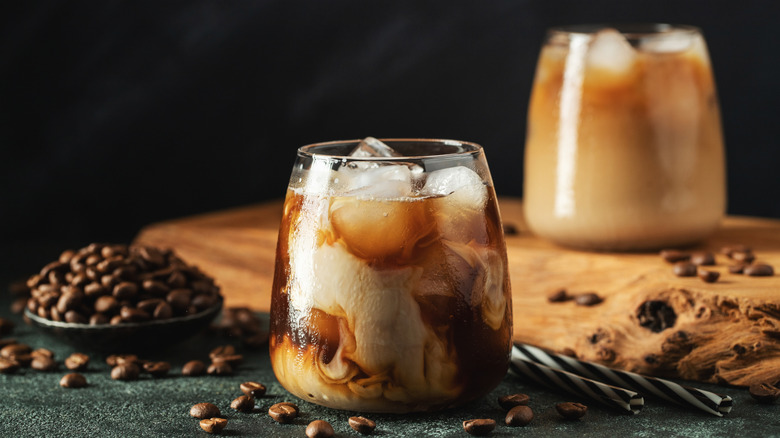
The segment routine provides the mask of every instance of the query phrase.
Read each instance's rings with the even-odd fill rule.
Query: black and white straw
[[[599,382],[565,371],[552,368],[524,358],[520,356],[520,350],[513,348],[510,366],[515,373],[543,384],[550,387],[563,389],[574,394],[593,399],[632,414],[638,414],[644,406],[644,400],[641,395],[633,391]]]
[[[630,389],[654,396],[686,406],[694,407],[721,417],[732,409],[733,403],[731,397],[675,383],[667,380],[614,369],[598,364],[578,360],[574,358],[558,354],[549,353],[537,347],[525,344],[515,344],[512,354],[512,360],[518,359],[543,365],[558,370],[572,373],[595,380]]]

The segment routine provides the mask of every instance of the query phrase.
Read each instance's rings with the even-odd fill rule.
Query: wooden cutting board
[[[682,278],[674,275],[671,266],[655,253],[595,253],[562,248],[532,235],[525,226],[520,199],[501,198],[499,202],[504,224],[514,226],[519,233],[506,236],[513,295],[514,335],[516,341],[530,343],[554,351],[575,354],[579,358],[641,373],[739,385],[767,381],[780,382],[780,276],[754,277],[730,273],[727,268],[731,262],[725,255],[717,254],[715,270],[721,273],[716,283],[706,283],[696,277]],[[282,200],[264,204],[154,224],[142,229],[135,243],[173,248],[186,260],[213,276],[221,286],[228,306],[247,306],[264,312],[269,309],[277,235],[282,206]],[[745,217],[727,217],[715,235],[694,250],[718,251],[725,245],[742,244],[751,246],[758,260],[780,269],[780,221]],[[577,305],[575,301],[549,302],[548,297],[562,288],[572,295],[595,291],[604,301],[594,306]]]

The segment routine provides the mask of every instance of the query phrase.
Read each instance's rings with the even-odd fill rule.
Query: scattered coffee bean
[[[140,374],[140,370],[138,366],[134,363],[123,363],[117,365],[112,368],[111,373],[111,378],[115,380],[129,381],[138,379]]]
[[[224,346],[219,346],[210,351],[209,356],[212,360],[216,357],[223,356],[227,356],[236,354],[235,346],[229,345],[222,345]]]
[[[52,359],[54,359],[54,353],[50,350],[43,348],[39,348],[30,352],[30,353],[33,357],[40,356],[46,357]]]
[[[738,252],[752,252],[752,248],[745,245],[739,244],[734,245],[729,245],[725,246],[720,249],[720,253],[721,253],[729,257],[731,257],[733,253]]]
[[[193,360],[184,364],[182,368],[182,375],[187,376],[200,376],[206,373],[207,368],[206,364],[202,361],[198,360]]]
[[[505,418],[505,422],[507,426],[526,426],[533,420],[534,416],[532,409],[530,407],[522,405],[517,406],[509,410]]]
[[[692,277],[697,275],[697,267],[694,263],[686,261],[681,261],[675,263],[673,267],[673,271],[676,276],[681,277]]]
[[[240,385],[240,390],[246,395],[255,398],[259,398],[265,395],[267,389],[263,384],[256,382],[249,381],[251,382],[245,382]]]
[[[715,271],[699,268],[698,267],[697,274],[701,280],[707,283],[712,283],[717,281],[720,275],[719,271]]]
[[[208,433],[213,434],[218,434],[227,427],[228,420],[223,418],[206,418],[200,420],[199,424],[202,430]]]
[[[491,419],[472,419],[470,420],[463,421],[463,427],[465,431],[471,435],[480,436],[487,435],[495,429],[496,425],[495,420]]]
[[[528,405],[530,398],[527,394],[517,393],[503,396],[498,398],[498,404],[505,410],[509,410],[517,406],[524,405]]]
[[[361,434],[365,435],[373,433],[376,427],[376,423],[374,421],[361,416],[353,416],[348,419],[348,423],[351,428]]]
[[[331,424],[326,421],[322,420],[314,420],[308,424],[305,433],[308,438],[330,438],[334,436],[335,432]]]
[[[728,266],[728,270],[729,272],[735,274],[742,274],[744,270],[747,265],[744,263],[739,263]]]
[[[583,417],[587,412],[587,406],[583,404],[574,402],[565,402],[554,405],[557,411],[564,419],[570,420],[576,420]]]
[[[85,354],[76,352],[72,354],[68,357],[64,361],[66,368],[76,371],[82,371],[86,369],[89,363],[89,357]]]
[[[118,355],[111,355],[106,358],[106,362],[109,366],[114,367],[121,364],[128,363],[135,363],[139,361],[138,356],[131,354],[122,354]]]
[[[269,416],[276,421],[283,424],[288,423],[298,416],[298,408],[295,404],[287,402],[280,402],[282,403],[277,403],[271,406],[268,411]]]
[[[547,296],[548,301],[552,303],[564,302],[572,299],[573,297],[569,295],[565,289],[561,289]]]
[[[6,336],[13,333],[14,328],[14,324],[13,322],[9,320],[4,318],[0,318],[0,337],[2,336]]]
[[[221,413],[218,407],[211,403],[206,402],[193,405],[190,410],[190,416],[201,419],[210,418],[221,417]]]
[[[163,361],[157,362],[149,362],[143,364],[143,370],[154,377],[163,377],[167,375],[170,370],[170,363]]]
[[[776,386],[769,383],[762,383],[758,384],[754,384],[749,387],[749,393],[754,399],[760,403],[765,404],[769,404],[773,403],[780,398],[780,388],[776,387]]]
[[[232,355],[216,356],[211,359],[214,363],[219,362],[228,362],[231,366],[235,366],[239,364],[243,361],[243,355],[236,354]]]
[[[30,355],[31,349],[28,345],[19,343],[12,343],[0,349],[0,357],[7,358],[12,358],[24,355]]]
[[[251,396],[243,395],[238,397],[232,401],[230,407],[240,412],[248,413],[253,411],[255,404],[254,400]]]
[[[85,377],[81,374],[77,373],[69,373],[62,377],[60,381],[60,386],[67,388],[82,388],[87,386],[87,381]]]
[[[710,252],[696,252],[691,254],[690,258],[690,262],[698,266],[708,266],[715,265],[715,259],[714,255]]]
[[[730,257],[734,260],[737,261],[747,263],[752,263],[755,259],[755,255],[751,252],[733,252]]]
[[[20,364],[16,361],[12,359],[8,358],[0,357],[0,374],[10,374],[16,372],[20,368]]]
[[[207,370],[207,374],[217,376],[221,376],[230,375],[233,373],[233,369],[231,365],[227,362],[223,361],[216,361],[218,362],[213,362],[208,366]]]
[[[56,370],[57,364],[53,358],[45,355],[34,355],[30,364],[30,367],[38,371],[51,371]]]
[[[579,294],[574,297],[575,303],[582,306],[593,306],[601,303],[604,300],[598,294],[591,292]]]
[[[670,263],[674,263],[676,262],[688,260],[691,255],[686,252],[681,251],[673,249],[665,249],[660,252],[660,256],[666,261]]]
[[[745,266],[743,273],[749,276],[770,276],[774,275],[774,271],[772,266],[766,264],[760,263],[756,263]]]

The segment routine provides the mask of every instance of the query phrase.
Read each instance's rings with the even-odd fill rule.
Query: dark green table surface
[[[180,372],[182,364],[191,359],[208,360],[208,352],[215,346],[239,343],[217,335],[202,333],[167,350],[145,355],[146,359],[171,361],[172,369],[169,377],[154,379],[145,374],[140,380],[129,382],[115,381],[110,378],[104,354],[75,348],[24,324],[20,316],[10,314],[7,293],[0,300],[0,316],[13,320],[17,325],[12,337],[35,348],[44,347],[53,351],[60,365],[56,372],[43,372],[24,369],[15,374],[0,376],[0,437],[46,436],[87,437],[179,437],[208,436],[188,413],[194,403],[209,402],[216,404],[229,421],[224,436],[257,436],[302,437],[309,421],[320,419],[330,421],[339,437],[361,436],[347,425],[347,418],[357,413],[332,410],[302,401],[287,393],[277,382],[270,367],[267,348],[252,350],[241,349],[246,359],[232,377],[183,377]],[[648,436],[724,437],[747,436],[780,436],[780,404],[758,405],[744,389],[703,385],[698,387],[731,395],[736,402],[733,411],[724,418],[648,398],[643,412],[630,416],[593,402],[542,387],[509,374],[498,387],[486,397],[460,409],[424,415],[386,415],[364,414],[377,422],[376,436],[431,437],[468,437],[460,423],[469,418],[494,418],[500,424],[490,436]],[[527,427],[511,428],[503,424],[504,414],[496,402],[499,396],[517,392],[529,393],[535,418]],[[66,389],[59,386],[59,379],[68,372],[61,361],[75,350],[88,353],[92,360],[86,375],[89,386],[82,389]],[[228,406],[240,393],[239,384],[249,379],[267,384],[268,395],[257,401],[256,412],[247,414],[236,412]],[[301,415],[293,424],[278,425],[267,414],[267,407],[279,401],[291,401],[299,404]],[[563,421],[556,412],[553,405],[563,401],[581,401],[589,406],[588,414],[579,421]]]

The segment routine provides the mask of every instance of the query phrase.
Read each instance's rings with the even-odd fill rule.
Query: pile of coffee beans
[[[720,272],[706,267],[717,265],[715,253],[707,251],[699,251],[689,252],[676,249],[665,249],[660,252],[660,258],[673,265],[673,273],[679,277],[691,277],[698,276],[703,282],[712,283],[717,281],[720,277]],[[743,274],[749,276],[774,276],[774,270],[772,266],[756,261],[756,257],[751,248],[745,245],[739,244],[722,247],[719,252],[731,261],[727,271],[733,274]]]
[[[163,250],[147,246],[132,246],[94,243],[80,249],[64,251],[58,259],[44,266],[39,273],[30,277],[25,285],[31,290],[26,305],[28,310],[39,317],[62,322],[97,325],[130,323],[195,314],[217,305],[222,299],[219,288],[212,278],[203,273],[196,267],[188,265],[171,250]]]

